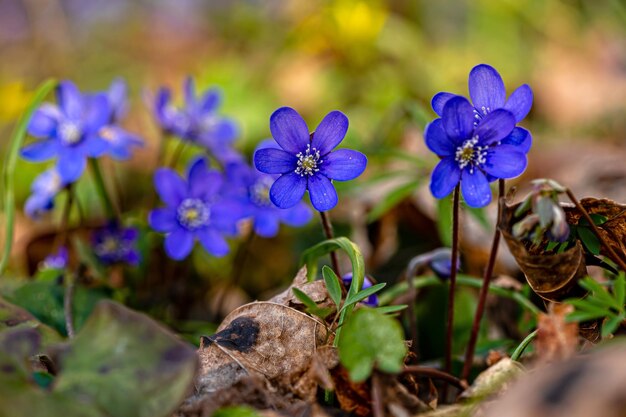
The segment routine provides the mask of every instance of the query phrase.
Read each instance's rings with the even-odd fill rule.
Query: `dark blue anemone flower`
[[[37,162],[57,157],[56,169],[64,182],[69,183],[76,181],[84,171],[88,157],[100,157],[108,148],[107,142],[100,137],[99,132],[109,121],[110,111],[108,100],[105,94],[96,94],[89,97],[83,96],[74,84],[68,81],[64,81],[59,84],[56,91],[58,106],[47,103],[43,105],[35,112],[28,126],[28,132],[33,136],[44,139],[26,146],[21,150],[21,154],[24,159]]]
[[[97,258],[106,265],[120,264],[125,263],[131,265],[138,265],[140,258],[137,248],[138,229],[133,227],[121,227],[118,223],[113,221],[106,226],[94,232],[92,239],[93,250]]]
[[[223,185],[222,175],[216,170],[209,169],[206,160],[198,157],[189,167],[186,181],[173,170],[164,168],[157,170],[154,177],[155,188],[166,206],[152,210],[149,216],[149,224],[156,231],[166,233],[165,244],[166,253],[173,259],[180,260],[188,256],[193,247],[195,240],[199,240],[204,249],[209,253],[215,256],[224,256],[229,252],[229,246],[223,235],[236,235],[236,223],[242,216],[242,211],[238,204],[221,198],[219,192]]]
[[[60,246],[56,252],[47,256],[43,261],[41,265],[42,269],[65,269],[67,265],[69,260],[69,256],[67,248],[64,246]]]
[[[504,83],[499,73],[492,66],[481,64],[474,67],[469,74],[469,92],[474,108],[475,123],[480,124],[488,114],[498,109],[505,109],[512,113],[517,124],[524,119],[531,109],[533,101],[533,93],[529,85],[524,84],[517,88],[507,99]],[[532,137],[529,131],[520,127],[515,127],[508,136],[500,141],[504,144],[516,145],[525,152],[529,152],[532,142]],[[443,116],[443,109],[446,102],[457,95],[445,92],[440,92],[434,96],[431,103],[433,109],[439,116]]]
[[[244,209],[244,217],[251,219],[254,230],[257,235],[267,238],[273,237],[278,234],[280,223],[296,227],[303,226],[311,220],[313,211],[303,202],[299,202],[295,205],[287,209],[280,209],[270,201],[270,189],[277,176],[263,173],[245,163],[235,163],[226,166],[226,175],[228,179],[227,192],[240,203]],[[273,148],[278,148],[274,141],[265,141],[256,149]]]
[[[36,218],[45,212],[51,210],[54,206],[54,198],[67,184],[63,181],[56,168],[52,168],[45,171],[37,177],[36,177],[31,186],[32,193],[26,201],[24,210],[27,215],[32,218]]]
[[[368,298],[364,299],[361,303],[370,307],[377,307],[379,303],[377,294],[371,294]],[[353,277],[352,271],[343,275],[342,278],[343,283],[346,288],[350,287]],[[367,289],[373,285],[370,279],[365,275],[361,290]]]
[[[490,112],[476,126],[474,115],[474,107],[463,97],[457,96],[448,100],[444,106],[441,117],[428,124],[425,130],[425,141],[428,148],[442,158],[432,173],[430,188],[433,195],[438,199],[449,195],[460,181],[462,194],[467,204],[472,207],[482,207],[488,204],[492,198],[487,175],[499,179],[513,178],[519,175],[526,169],[527,157],[521,146],[501,143],[501,141],[510,134],[515,125],[515,116],[507,110],[497,109]]]
[[[367,159],[365,155],[357,151],[346,149],[333,150],[344,138],[348,128],[348,118],[340,111],[333,111],[326,115],[314,132],[310,133],[305,121],[293,108],[281,107],[270,116],[270,129],[274,139],[282,149],[261,149],[254,153],[254,164],[259,171],[269,174],[282,174],[274,183],[270,190],[270,200],[280,208],[294,207],[301,199],[308,189],[313,207],[320,212],[332,209],[339,201],[331,180],[346,181],[357,177],[366,169]]]

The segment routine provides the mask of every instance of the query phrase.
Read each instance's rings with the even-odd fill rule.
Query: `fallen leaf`
[[[578,346],[578,325],[575,321],[570,323],[566,322],[566,316],[574,310],[573,306],[568,304],[560,304],[550,303],[548,310],[548,314],[540,313],[538,317],[537,335],[535,344],[538,360],[542,362],[548,362],[565,359],[574,355]]]

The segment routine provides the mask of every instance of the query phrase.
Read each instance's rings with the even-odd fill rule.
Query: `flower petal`
[[[181,260],[187,257],[193,248],[194,238],[192,233],[183,229],[177,229],[165,237],[165,249],[168,256],[172,259],[177,260]]]
[[[247,208],[239,202],[234,200],[229,200],[223,199],[211,206],[210,224],[219,231],[228,235],[237,235],[238,232],[237,227],[237,222],[246,216],[247,212]]]
[[[427,125],[424,132],[424,137],[427,147],[438,156],[447,156],[455,154],[457,146],[447,135],[443,127],[441,118],[438,118]]]
[[[59,154],[59,158],[57,162],[57,170],[62,180],[66,183],[77,181],[84,171],[86,166],[86,156],[72,150],[65,150]]]
[[[339,149],[324,156],[320,165],[320,173],[333,180],[344,181],[352,180],[362,174],[366,167],[367,163],[367,157],[362,153],[354,150],[346,149]]]
[[[278,213],[274,213],[270,210],[266,210],[260,212],[254,219],[254,229],[255,233],[262,237],[266,238],[270,238],[276,236],[279,230],[279,222]]]
[[[35,142],[26,146],[20,150],[20,155],[25,159],[32,162],[39,162],[47,160],[53,158],[57,154],[58,150],[58,143],[54,140],[49,139]]]
[[[517,123],[524,119],[531,109],[533,101],[533,93],[531,88],[526,83],[516,89],[510,96],[504,105],[504,109],[509,110],[514,116]]]
[[[34,219],[38,218],[42,213],[51,210],[54,206],[54,196],[48,196],[36,194],[31,194],[27,199],[25,203],[24,210],[27,216]]]
[[[469,74],[469,92],[474,106],[483,116],[494,110],[503,107],[505,103],[506,93],[505,87],[502,79],[498,72],[492,66],[481,64],[474,67]]]
[[[225,255],[229,252],[229,247],[227,242],[222,235],[218,233],[215,229],[207,228],[207,229],[200,231],[196,234],[205,250],[212,255],[217,257],[221,257]]]
[[[109,87],[107,94],[107,99],[108,99],[112,114],[112,123],[120,120],[123,116],[126,111],[127,89],[127,85],[123,78],[119,77],[113,80]]]
[[[214,112],[220,106],[222,99],[221,91],[217,88],[211,88],[205,92],[201,99],[200,108],[203,113],[207,113]]]
[[[282,222],[290,226],[298,227],[306,224],[312,219],[313,215],[312,210],[304,203],[300,203],[289,209],[283,210],[281,209],[279,212]]]
[[[471,207],[477,208],[486,206],[490,203],[492,198],[489,182],[481,170],[474,168],[472,173],[468,168],[465,168],[462,173],[461,184],[461,189],[463,197],[466,203]]]
[[[61,109],[66,116],[72,119],[80,119],[83,111],[83,99],[81,94],[77,87],[71,81],[61,81],[57,87],[57,100]]]
[[[229,143],[235,140],[239,133],[239,129],[238,125],[234,120],[226,118],[219,119],[212,127],[210,134],[213,141],[220,143]]]
[[[302,199],[307,187],[307,178],[293,172],[283,174],[283,175],[276,180],[270,189],[270,199],[277,207],[285,209],[294,206]]]
[[[84,141],[74,148],[75,151],[79,152],[84,155],[95,158],[102,156],[106,152],[110,149],[110,144],[106,141],[100,137],[96,135],[92,135],[87,137]]]
[[[85,112],[83,129],[87,133],[95,133],[98,131],[110,121],[111,117],[111,108],[105,94],[100,93],[93,96],[86,100],[87,107]]]
[[[456,96],[456,95],[451,93],[445,92],[441,92],[436,94],[431,101],[431,105],[436,114],[441,117],[443,114],[443,108],[448,100]]]
[[[164,233],[170,232],[174,230],[178,227],[178,223],[176,217],[176,210],[169,208],[158,208],[151,211],[148,219],[150,227],[156,231]]]
[[[187,107],[191,108],[195,106],[196,99],[195,94],[195,83],[192,77],[189,76],[185,79],[183,88],[185,103]]]
[[[164,202],[171,207],[178,207],[178,206],[186,196],[187,185],[183,179],[173,170],[166,168],[162,168],[157,170],[154,176],[154,182],[155,188],[161,199]]]
[[[489,174],[498,178],[513,178],[519,176],[526,169],[527,163],[527,155],[517,147],[512,145],[500,145],[492,148],[487,152],[486,161],[482,168]]]
[[[440,161],[433,171],[431,178],[430,189],[434,197],[439,199],[448,196],[459,182],[461,176],[461,172],[456,161],[455,161],[453,157],[446,157]]]
[[[255,166],[259,171],[269,174],[281,174],[295,171],[297,164],[297,158],[293,155],[281,149],[267,148],[260,149],[255,152],[253,157]]]
[[[474,109],[470,103],[463,97],[457,96],[448,100],[443,109],[442,124],[447,136],[453,140],[458,146],[465,140],[471,137],[474,130]]]
[[[505,138],[501,140],[501,145],[512,145],[517,146],[519,151],[526,153],[528,153],[531,147],[532,143],[532,137],[529,131],[523,128],[519,127],[515,127],[511,133]]]
[[[311,146],[321,153],[322,157],[334,149],[344,138],[348,129],[349,121],[345,114],[339,111],[332,111],[326,115],[317,127],[313,135]]]
[[[308,183],[308,188],[312,205],[316,210],[321,212],[329,210],[336,206],[338,199],[337,193],[331,181],[323,175],[317,175],[309,176]]]
[[[34,137],[45,138],[51,137],[53,135],[61,116],[59,109],[55,106],[47,103],[39,107],[39,108],[33,115],[28,125],[28,133]]]
[[[505,138],[511,133],[515,126],[515,118],[508,110],[498,109],[488,114],[475,129],[474,133],[479,139],[479,143],[484,146],[492,144]]]
[[[274,139],[284,150],[295,155],[304,150],[309,143],[309,133],[307,125],[300,115],[294,109],[287,107],[283,107],[276,110],[270,117],[270,130]]]

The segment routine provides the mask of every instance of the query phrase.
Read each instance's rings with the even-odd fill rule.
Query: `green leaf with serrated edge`
[[[407,351],[401,325],[393,318],[370,308],[361,308],[353,313],[346,322],[339,345],[339,355],[341,363],[348,371],[351,379],[355,382],[365,381],[370,375],[374,366],[384,372],[391,373],[396,373],[401,371]]]
[[[608,335],[613,333],[618,328],[620,324],[625,318],[626,317],[622,314],[620,315],[614,316],[610,318],[603,323],[602,328],[601,334],[603,338],[608,336]]]
[[[9,141],[10,145],[9,149],[2,164],[2,187],[0,187],[4,192],[4,197],[2,203],[2,211],[4,211],[5,224],[4,227],[4,242],[2,256],[0,259],[0,275],[1,277],[9,261],[13,240],[15,212],[14,178],[20,149],[24,142],[27,131],[27,127],[34,113],[44,99],[52,90],[56,84],[55,80],[50,79],[44,82],[39,86],[26,110],[21,116],[16,125]]]
[[[620,311],[624,311],[624,305],[626,301],[626,278],[624,272],[621,272],[618,276],[614,281],[613,290],[615,299],[617,304],[621,306]]]
[[[601,244],[599,240],[591,230],[587,228],[583,227],[578,227],[577,232],[578,236],[582,242],[589,252],[595,255],[600,255]]]
[[[331,268],[325,265],[322,269],[322,273],[326,286],[328,293],[335,304],[339,309],[341,303],[342,297],[342,293],[339,278]]]
[[[409,306],[404,304],[402,305],[398,305],[384,306],[375,308],[375,310],[384,314],[390,314],[398,312],[403,310],[407,308]]]
[[[442,243],[442,246],[448,247],[452,246],[452,198],[443,198],[438,200],[437,201],[437,226],[439,237]]]
[[[343,309],[347,307],[355,304],[365,299],[379,291],[386,286],[386,283],[378,283],[361,291],[357,294],[349,295],[345,301]]]
[[[367,217],[367,222],[372,222],[380,218],[384,214],[408,197],[415,191],[422,180],[416,179],[397,187],[390,192],[375,205],[369,213]]]

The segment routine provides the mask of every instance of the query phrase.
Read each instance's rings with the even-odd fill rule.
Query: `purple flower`
[[[503,81],[499,73],[492,66],[481,64],[474,67],[469,74],[469,91],[474,107],[475,124],[481,124],[488,114],[498,109],[504,109],[510,111],[515,118],[515,123],[518,123],[525,118],[531,108],[533,100],[533,92],[526,83],[519,87],[506,99],[506,92]],[[529,131],[520,127],[516,127],[500,142],[504,144],[517,145],[519,149],[527,153],[530,149],[532,142],[532,137]],[[431,103],[434,111],[442,118],[443,110],[446,102],[457,95],[445,92],[440,92],[434,96]]]
[[[64,269],[67,265],[69,257],[68,256],[68,250],[64,245],[58,248],[56,253],[51,254],[46,257],[42,263],[42,268],[47,269]]]
[[[274,205],[270,199],[270,188],[276,179],[276,176],[262,173],[244,163],[238,163],[227,166],[226,171],[229,192],[245,209],[244,217],[252,219],[254,232],[262,237],[270,238],[278,234],[280,222],[295,227],[304,225],[310,221],[313,213],[305,203],[299,202],[293,207],[286,209],[281,209]],[[264,142],[258,149],[262,149],[271,145]]]
[[[425,268],[429,267],[440,279],[447,279],[450,277],[452,268],[452,252],[450,248],[439,248],[419,255],[411,259],[407,267],[407,276],[414,276],[422,274]],[[457,272],[460,265],[460,259],[457,258]]]
[[[67,185],[62,179],[55,168],[51,168],[39,175],[33,182],[31,186],[32,193],[26,201],[24,210],[27,215],[32,218],[37,218],[43,213],[50,210],[54,207],[54,197]]]
[[[274,139],[282,149],[261,149],[254,153],[254,164],[259,171],[269,174],[282,174],[270,188],[270,200],[281,209],[296,206],[308,189],[313,207],[320,212],[332,209],[338,202],[337,194],[332,184],[332,180],[345,181],[357,178],[365,169],[368,160],[365,155],[357,151],[347,149],[333,150],[344,138],[348,128],[348,118],[340,111],[333,111],[326,115],[313,133],[309,134],[309,130],[304,120],[293,108],[283,107],[275,111],[270,118],[270,129]]]
[[[127,110],[127,86],[125,81],[121,78],[117,78],[113,80],[106,93],[109,103],[111,112],[110,123],[115,124],[119,123],[125,115]]]
[[[367,298],[361,302],[361,303],[370,307],[378,307],[378,299],[377,294],[372,294]],[[353,277],[352,271],[348,273],[343,275],[342,278],[345,287],[348,288],[350,287]],[[371,287],[373,285],[370,279],[365,275],[361,290]]]
[[[121,227],[118,223],[113,221],[106,226],[94,232],[92,239],[93,249],[96,256],[100,261],[106,265],[110,265],[124,263],[131,265],[138,265],[140,258],[139,253],[136,247],[138,235],[138,229],[131,227]]]
[[[509,110],[497,109],[487,114],[478,125],[474,123],[474,108],[465,98],[457,96],[448,100],[444,106],[441,117],[428,124],[425,130],[425,140],[428,148],[442,158],[432,173],[430,189],[435,198],[442,198],[450,194],[460,180],[462,194],[467,204],[472,207],[482,207],[488,204],[492,198],[487,175],[496,178],[512,178],[518,176],[525,170],[527,163],[526,154],[520,146],[501,143],[502,139],[508,136],[515,126],[515,118]]]
[[[219,172],[209,169],[205,158],[198,158],[189,167],[186,181],[171,169],[161,168],[155,174],[154,181],[157,192],[167,206],[150,211],[149,224],[156,231],[166,233],[165,244],[166,253],[173,259],[180,260],[188,256],[193,247],[195,240],[199,240],[205,250],[215,256],[225,256],[229,250],[228,244],[223,235],[227,234],[232,235],[236,234],[236,223],[242,216],[242,211],[238,204],[221,198],[219,192],[223,184],[223,178]]]
[[[97,94],[90,97],[82,95],[75,85],[68,81],[62,81],[56,89],[58,106],[47,103],[43,105],[35,112],[28,126],[28,132],[33,136],[44,139],[26,146],[21,152],[22,157],[27,160],[36,162],[48,160],[54,157],[58,157],[56,168],[63,181],[67,183],[76,181],[81,175],[85,168],[87,157],[100,157],[107,149],[107,142],[99,136],[99,130],[108,123],[110,114],[108,99],[105,94]]]
[[[196,93],[194,81],[189,77],[185,80],[184,89],[184,107],[176,108],[171,102],[171,90],[164,88],[159,89],[155,102],[155,116],[162,129],[166,132],[202,146],[208,149],[218,158],[232,156],[229,150],[239,133],[238,125],[231,119],[218,115],[217,111],[222,101],[220,90],[214,88],[206,91],[198,97]]]

